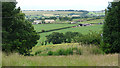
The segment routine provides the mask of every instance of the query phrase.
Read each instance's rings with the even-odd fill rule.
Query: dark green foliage
[[[66,55],[65,49],[59,49],[58,52],[59,55]]]
[[[35,52],[35,55],[37,55],[41,53],[43,51],[39,51]]]
[[[44,45],[44,42],[41,42],[41,45]]]
[[[72,18],[68,17],[59,17],[59,20],[62,21],[72,21]]]
[[[52,51],[48,51],[47,55],[53,55],[53,52]]]
[[[87,44],[96,44],[96,45],[100,44],[101,40],[102,40],[101,33],[102,32],[96,33],[98,32],[92,32],[86,35],[83,35],[79,37],[76,37],[75,40],[80,43]]]
[[[120,2],[111,2],[113,3],[109,3],[108,9],[106,11],[106,15],[104,24],[103,33],[103,41],[101,47],[102,50],[107,53],[120,53],[120,37],[119,39],[120,35]]]
[[[71,43],[72,41],[76,42],[75,38],[76,39],[75,37],[79,37],[83,35],[77,32],[66,32],[65,34],[56,32],[53,32],[53,33],[45,37],[47,37],[47,42],[50,42],[48,43],[52,42],[54,44],[59,44],[64,42],[67,43]]]
[[[59,44],[65,41],[65,37],[63,33],[53,32],[53,33],[47,36],[45,37],[47,37],[47,41],[50,43],[51,42],[54,44]]]
[[[16,3],[14,2],[3,2],[2,5],[2,51],[7,52],[5,53],[14,52],[19,52],[21,54],[25,55],[29,55],[29,53],[33,46],[34,47],[37,43],[38,38],[39,40],[39,36],[36,32],[32,26],[32,24],[31,24],[27,21],[25,19],[25,14],[24,14],[20,11],[20,7],[18,8],[14,8],[16,7]]]
[[[72,48],[67,48],[69,49],[60,49],[56,51],[54,55],[73,55],[73,52]]]
[[[78,37],[83,35],[77,32],[67,32],[65,33],[66,41],[64,42],[71,43],[73,40],[75,43],[75,37]]]
[[[45,32],[45,30],[41,30],[41,32]]]
[[[68,48],[66,51],[66,54],[69,55],[73,55],[73,51],[72,48]]]

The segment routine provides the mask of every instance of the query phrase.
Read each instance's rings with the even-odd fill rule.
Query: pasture
[[[37,32],[41,32],[41,30],[46,30],[44,31],[50,30],[62,28],[67,27],[76,26],[76,24],[34,24],[34,26],[33,24],[34,28]]]
[[[102,27],[103,25],[92,25],[92,26],[74,27],[74,28],[67,28],[67,29],[55,30],[55,31],[51,31],[51,32],[38,33],[40,34],[40,39],[38,40],[38,43],[37,46],[41,45],[41,42],[44,42],[46,40],[46,37],[44,37],[52,33],[52,32],[61,32],[61,33],[64,33],[70,31],[70,32],[79,32],[83,34],[88,34],[89,32],[91,32],[91,31],[97,31],[97,32],[102,31]],[[42,26],[41,24],[40,25],[34,25],[35,29],[37,32],[41,32],[42,29],[44,30],[58,29],[58,28],[62,28],[63,27],[73,26],[78,24],[43,24],[44,26]],[[43,29],[44,28],[44,29]],[[52,45],[52,44],[51,45]]]

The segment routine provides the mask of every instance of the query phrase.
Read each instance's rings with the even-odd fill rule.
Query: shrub
[[[68,48],[66,51],[66,54],[69,55],[73,55],[73,51],[72,48]]]
[[[102,37],[101,38],[101,33],[100,32],[98,33],[96,32],[93,32],[89,33],[89,34],[78,37],[75,38],[77,42],[85,44],[96,44],[96,45],[100,44]]]
[[[59,55],[67,55],[66,51],[64,50],[66,49],[59,49],[58,52]]]
[[[67,43],[71,43],[71,41],[74,41],[75,43],[75,38],[73,37],[77,37],[82,36],[82,34],[77,32],[67,32],[65,33],[66,41]]]
[[[48,51],[47,55],[53,55],[53,52],[52,51]]]
[[[37,55],[41,53],[43,51],[39,51],[35,52],[35,55]]]
[[[41,30],[41,32],[45,32],[45,30]]]

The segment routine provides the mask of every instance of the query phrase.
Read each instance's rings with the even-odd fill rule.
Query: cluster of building
[[[32,24],[38,24],[49,23],[54,23],[56,21],[54,20],[43,20],[45,21],[41,20],[34,20]]]

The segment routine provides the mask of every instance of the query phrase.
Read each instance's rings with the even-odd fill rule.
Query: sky
[[[21,7],[22,10],[67,10],[71,9],[76,10],[83,10],[94,11],[105,10],[103,9],[107,8],[108,4],[108,2],[112,2],[114,0],[15,0],[18,2],[17,7]]]

